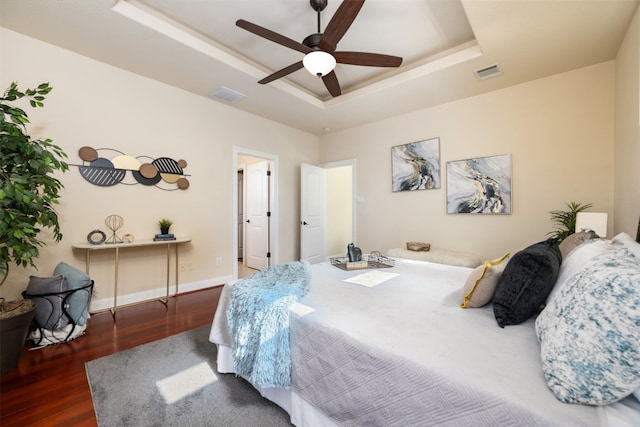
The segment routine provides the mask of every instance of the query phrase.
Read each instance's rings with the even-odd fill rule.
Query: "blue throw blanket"
[[[307,261],[297,261],[286,264],[273,266],[240,280],[233,285],[230,304],[227,315],[232,341],[232,353],[236,374],[244,377],[262,387],[288,387],[291,383],[291,364],[289,334],[289,307],[308,292],[312,269]]]

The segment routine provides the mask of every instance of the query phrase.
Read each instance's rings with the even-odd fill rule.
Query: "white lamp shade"
[[[329,73],[334,69],[336,65],[336,61],[334,57],[330,54],[326,52],[322,51],[314,51],[305,55],[303,59],[303,64],[305,68],[312,74],[316,76],[323,76]]]
[[[607,213],[591,212],[578,212],[576,218],[576,227],[574,231],[579,232],[583,230],[592,230],[602,238],[605,238],[607,233],[607,221],[608,215]]]

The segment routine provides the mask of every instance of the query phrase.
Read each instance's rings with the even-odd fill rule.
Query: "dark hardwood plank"
[[[204,290],[182,294],[170,299],[167,306],[158,301],[149,302],[118,308],[115,320],[110,312],[96,313],[89,319],[86,334],[68,343],[30,350],[26,344],[18,368],[0,377],[0,426],[97,426],[93,405],[85,370],[85,362],[211,323],[217,306],[222,287],[218,286]]]

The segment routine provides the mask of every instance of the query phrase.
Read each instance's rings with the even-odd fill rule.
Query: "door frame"
[[[243,184],[242,182],[243,187],[242,192],[243,190],[242,199],[243,197],[242,206],[242,212],[238,211],[236,217],[236,220],[241,213],[243,215],[243,219],[242,223],[244,224],[245,214],[246,211],[244,197],[245,197],[244,190],[245,183],[244,181],[245,177],[246,163],[237,163],[237,171],[243,171]],[[243,230],[242,237],[242,254],[238,250],[237,252],[242,258],[244,263],[245,255],[245,247],[246,249],[245,234]],[[235,201],[239,204],[239,200],[238,199],[239,195],[237,193]],[[236,182],[235,192],[240,192]],[[236,233],[236,239],[239,244],[239,238]]]
[[[239,165],[237,156],[241,155],[263,159],[269,161],[271,174],[269,195],[270,201],[270,210],[271,214],[269,222],[270,235],[269,250],[271,254],[269,265],[273,265],[278,264],[279,260],[278,241],[278,220],[279,216],[277,203],[278,197],[278,182],[279,160],[278,155],[257,151],[236,146],[232,146],[232,198],[231,205],[232,209],[231,216],[233,226],[232,229],[232,246],[231,250],[232,270],[232,280],[238,279],[238,264],[237,260],[238,246],[237,217],[238,219],[238,193],[237,172]]]

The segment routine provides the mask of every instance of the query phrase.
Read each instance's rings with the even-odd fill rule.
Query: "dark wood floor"
[[[68,343],[30,350],[25,346],[18,368],[0,377],[0,426],[97,426],[94,410],[85,371],[85,362],[211,323],[222,288],[221,286],[200,291],[183,294],[169,300],[168,305],[155,301],[119,308],[115,320],[110,312],[96,314],[89,319],[86,334]]]

